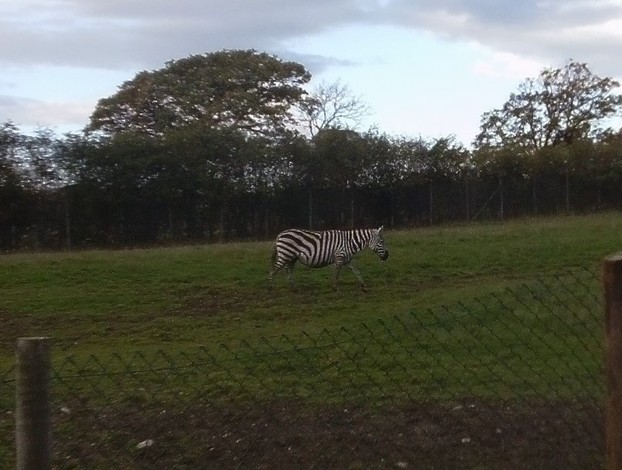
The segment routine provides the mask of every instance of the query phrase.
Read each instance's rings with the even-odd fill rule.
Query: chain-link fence
[[[583,468],[604,467],[603,406],[603,315],[599,281],[592,270],[574,270],[475,299],[343,328],[261,339],[251,342],[206,346],[193,351],[137,352],[131,355],[52,356],[52,461],[55,468],[462,468]],[[15,368],[0,372],[0,468],[11,467],[15,462],[13,406]]]

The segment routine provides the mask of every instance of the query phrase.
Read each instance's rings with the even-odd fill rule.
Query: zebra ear
[[[380,226],[378,229],[378,233],[381,233],[383,229],[383,226]]]

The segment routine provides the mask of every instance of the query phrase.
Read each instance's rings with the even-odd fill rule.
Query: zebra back
[[[384,260],[388,254],[385,247],[381,229],[361,229],[316,231],[296,229],[289,229],[282,232],[277,236],[275,247],[278,265],[298,260],[311,267],[321,267],[337,262],[348,262],[354,254],[368,246]]]

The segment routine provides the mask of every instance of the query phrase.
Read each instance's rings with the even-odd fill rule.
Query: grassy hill
[[[355,260],[371,290],[365,293],[359,291],[354,276],[347,270],[343,272],[338,292],[332,291],[331,268],[313,269],[298,265],[296,273],[298,292],[290,292],[282,275],[277,277],[273,291],[268,291],[266,279],[272,243],[264,242],[115,251],[90,251],[3,255],[0,259],[0,357],[10,360],[17,336],[51,335],[56,350],[98,351],[158,347],[183,347],[305,331],[309,332],[407,313],[413,310],[444,304],[448,305],[525,281],[533,280],[569,267],[581,266],[597,270],[603,256],[622,249],[622,213],[519,220],[505,223],[451,226],[386,232],[386,241],[392,257],[382,264],[370,250],[363,251]]]
[[[4,255],[0,259],[0,413],[10,417],[14,396],[14,341],[21,336],[51,336],[56,461],[60,468],[71,468],[70,459],[93,468],[129,467],[148,458],[168,469],[185,462],[205,462],[205,443],[236,423],[242,438],[214,444],[222,461],[245,454],[256,445],[268,462],[283,454],[282,439],[300,447],[298,455],[335,462],[333,455],[343,455],[341,435],[350,440],[351,449],[368,449],[370,432],[387,429],[371,448],[380,454],[361,458],[367,462],[388,454],[394,460],[407,448],[415,462],[425,456],[436,465],[441,458],[477,463],[478,468],[506,468],[504,453],[510,448],[527,467],[592,468],[602,463],[603,339],[599,271],[604,256],[622,249],[622,213],[520,220],[506,223],[453,226],[387,232],[386,241],[392,256],[383,264],[368,250],[355,259],[371,290],[361,292],[352,273],[344,270],[338,292],[332,289],[330,269],[297,268],[298,292],[290,292],[282,275],[271,292],[266,288],[272,242],[129,250]],[[14,467],[13,421],[0,419],[0,467]],[[280,412],[281,420],[254,444],[246,444],[249,430]],[[134,448],[148,434],[158,443],[153,455]],[[434,423],[433,439],[412,430],[420,422]],[[555,460],[557,455],[568,457],[563,465]],[[352,419],[360,420],[360,429],[353,429]],[[475,436],[468,448],[464,436]]]

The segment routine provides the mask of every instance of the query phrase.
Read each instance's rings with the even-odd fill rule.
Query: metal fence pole
[[[607,469],[612,470],[622,470],[622,464],[622,251],[605,259],[603,270],[603,282],[605,302],[605,312],[606,340],[605,344],[607,385],[606,412],[606,447]]]
[[[16,359],[16,453],[18,470],[50,469],[51,446],[50,439],[50,359],[49,338],[19,338],[17,342]]]

